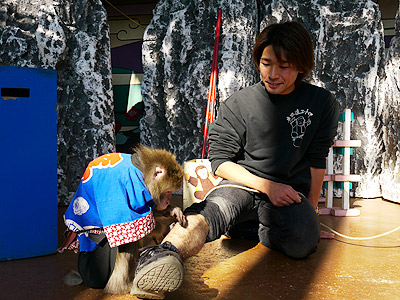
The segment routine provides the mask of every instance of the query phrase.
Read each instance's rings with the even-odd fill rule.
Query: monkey
[[[183,180],[183,168],[176,160],[176,156],[166,150],[149,148],[141,145],[134,149],[133,154],[112,153],[101,156],[88,164],[79,186],[64,216],[64,220],[69,230],[75,232],[78,236],[80,250],[78,260],[78,269],[84,283],[93,288],[103,288],[104,293],[111,294],[126,294],[131,290],[140,248],[149,243],[158,244],[167,233],[173,217],[184,227],[188,222],[181,209],[170,204],[173,192],[181,188]]]

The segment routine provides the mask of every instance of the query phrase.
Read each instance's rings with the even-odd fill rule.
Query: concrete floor
[[[225,237],[206,245],[198,255],[185,261],[185,279],[180,289],[166,296],[166,300],[188,300],[227,299],[231,300],[248,299],[256,300],[283,299],[319,299],[400,299],[400,230],[387,236],[367,241],[355,241],[338,237],[334,240],[322,240],[317,253],[304,260],[292,260],[255,242],[240,240],[232,240]],[[137,299],[129,295],[104,295],[101,290],[96,290],[81,286],[70,287],[63,283],[63,277],[71,270],[76,268],[76,255],[71,252],[5,262],[0,262],[0,300],[45,300],[49,299],[66,300],[112,300]],[[321,222],[346,235],[363,237],[376,235],[400,226],[400,205],[378,199],[356,199],[352,206],[361,210],[360,217],[344,217],[320,216]],[[60,221],[63,211],[60,207]],[[61,233],[65,228],[60,224]]]

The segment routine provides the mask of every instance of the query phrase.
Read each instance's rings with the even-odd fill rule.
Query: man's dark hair
[[[304,73],[299,73],[295,83],[298,84],[302,81],[304,77],[309,76],[314,66],[313,47],[312,40],[310,35],[303,25],[297,22],[284,22],[286,23],[272,24],[266,27],[258,36],[255,44],[253,48],[253,58],[256,69],[259,73],[259,66],[261,57],[264,50],[267,46],[271,45],[279,62],[282,62],[282,52],[289,64],[293,65],[293,66]]]

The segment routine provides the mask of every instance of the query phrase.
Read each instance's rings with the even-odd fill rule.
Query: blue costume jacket
[[[132,164],[131,154],[111,153],[102,156],[90,162],[83,176],[79,186],[64,216],[65,223],[69,229],[78,233],[80,251],[94,251],[98,245],[90,239],[87,230],[94,229],[103,229],[111,247],[139,240],[151,232],[155,226],[155,221],[153,216],[154,202],[150,193],[144,182],[142,172]]]

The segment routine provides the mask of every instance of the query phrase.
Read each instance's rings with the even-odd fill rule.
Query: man
[[[319,225],[316,210],[325,171],[325,160],[336,133],[338,117],[338,105],[329,92],[321,88],[302,82],[303,78],[309,74],[313,67],[313,47],[310,35],[301,24],[293,22],[270,25],[260,33],[253,49],[253,59],[261,78],[261,82],[237,92],[221,104],[217,120],[211,126],[209,135],[210,147],[209,154],[213,171],[225,180],[202,202],[194,204],[185,211],[188,222],[187,228],[177,225],[166,237],[163,244],[147,250],[141,257],[135,276],[136,296],[162,298],[164,292],[176,290],[180,284],[176,277],[153,272],[157,268],[168,267],[171,273],[183,273],[181,258],[189,257],[200,251],[205,242],[213,241],[243,221],[254,220],[259,223],[258,234],[261,244],[281,252],[292,258],[304,258],[316,251],[320,236]]]

